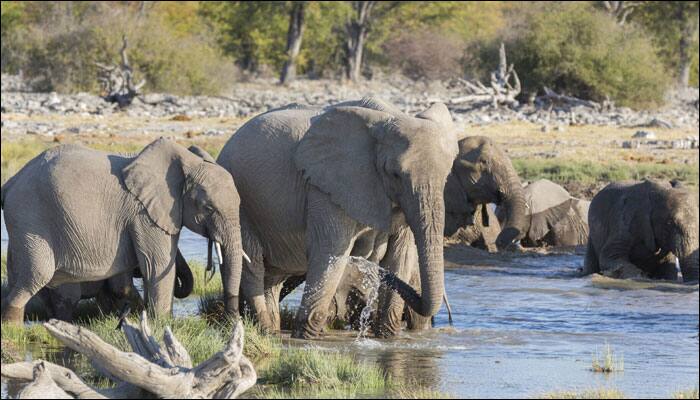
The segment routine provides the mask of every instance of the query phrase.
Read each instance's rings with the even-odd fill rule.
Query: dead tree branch
[[[514,98],[521,92],[521,83],[512,63],[508,67],[506,56],[505,45],[501,43],[499,51],[499,64],[497,69],[491,73],[489,88],[477,80],[473,81],[459,80],[469,94],[452,99],[447,102],[452,105],[467,103],[472,103],[477,107],[491,104],[494,108],[503,105],[514,107],[518,105],[518,101]]]
[[[120,50],[121,61],[120,65],[106,65],[95,61],[95,64],[98,69],[98,75],[97,79],[101,86],[103,97],[106,101],[116,103],[121,107],[125,107],[131,104],[134,98],[140,94],[140,89],[147,83],[143,78],[138,84],[134,84],[133,70],[129,63],[127,52],[128,43],[125,34],[122,38],[122,46]]]
[[[45,361],[25,362],[2,365],[2,376],[11,379],[33,381],[24,389],[34,393],[55,393],[58,397],[68,393],[76,398],[121,398],[125,396],[172,398],[235,398],[253,386],[258,378],[253,365],[243,354],[244,327],[240,321],[234,326],[232,337],[222,350],[194,368],[189,355],[168,327],[163,336],[163,346],[151,334],[145,311],[138,326],[125,319],[122,328],[133,352],[123,352],[105,342],[91,331],[65,322],[52,319],[44,325],[50,334],[66,346],[84,355],[93,362],[97,370],[121,384],[115,389],[98,390],[86,384],[71,370]]]

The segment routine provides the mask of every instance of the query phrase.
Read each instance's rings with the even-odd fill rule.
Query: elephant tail
[[[176,278],[174,292],[174,296],[180,299],[188,297],[193,292],[194,280],[192,272],[186,261],[178,249],[176,257]]]

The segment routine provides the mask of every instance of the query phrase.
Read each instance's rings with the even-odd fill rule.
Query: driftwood
[[[544,95],[537,97],[535,101],[538,105],[562,106],[569,108],[579,106],[591,108],[597,111],[601,110],[601,104],[593,101],[580,99],[570,96],[559,94],[545,86],[543,87]]]
[[[518,101],[514,98],[521,92],[521,84],[518,76],[513,64],[508,67],[506,56],[505,46],[502,42],[499,51],[499,68],[491,73],[490,82],[490,86],[486,86],[478,80],[472,81],[461,79],[458,80],[465,88],[468,93],[467,95],[448,100],[448,104],[452,105],[468,103],[473,103],[475,107],[490,105],[496,107],[500,105],[504,105],[514,107],[518,105]],[[513,82],[511,85],[511,78]]]
[[[253,386],[258,378],[253,365],[243,354],[244,327],[240,320],[234,327],[231,339],[223,349],[204,362],[194,367],[188,353],[169,328],[165,329],[162,345],[151,334],[145,311],[138,326],[125,319],[121,327],[133,352],[122,352],[104,341],[91,331],[65,322],[52,319],[43,326],[64,345],[85,355],[93,364],[99,372],[118,383],[115,389],[96,389],[85,383],[72,370],[46,361],[24,362],[2,365],[2,377],[32,382],[20,392],[20,398],[30,398],[39,394],[44,398],[146,398],[150,397],[169,398],[235,398]]]
[[[120,51],[121,61],[121,65],[107,65],[95,62],[98,69],[98,80],[104,93],[103,97],[106,101],[116,103],[121,107],[125,107],[131,104],[134,98],[140,94],[139,90],[147,83],[143,78],[138,84],[134,84],[133,71],[128,59],[127,52],[128,43],[125,34],[122,38],[122,47]]]

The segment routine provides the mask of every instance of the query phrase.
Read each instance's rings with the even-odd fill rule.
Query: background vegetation
[[[536,92],[545,85],[571,95],[598,100],[609,98],[624,106],[651,107],[661,103],[664,91],[673,84],[698,86],[698,2],[596,2],[303,2],[303,30],[295,36],[302,42],[298,55],[290,51],[291,19],[297,2],[285,1],[263,2],[164,2],[108,1],[68,2],[2,1],[2,73],[23,73],[37,90],[74,91],[97,91],[94,62],[116,62],[122,33],[129,38],[131,63],[147,80],[148,90],[188,94],[218,94],[236,82],[251,76],[276,77],[290,58],[294,58],[297,74],[313,78],[371,79],[386,73],[399,72],[414,80],[445,80],[453,78],[488,78],[500,43],[505,41],[510,60],[514,62],[527,92]],[[359,77],[350,73],[351,60],[360,62]],[[609,8],[610,3],[623,3],[625,15]]]

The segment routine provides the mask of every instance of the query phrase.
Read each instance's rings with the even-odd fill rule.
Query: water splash
[[[361,289],[365,296],[366,304],[360,314],[359,323],[360,325],[358,335],[355,340],[355,344],[378,344],[377,342],[367,338],[370,326],[372,311],[376,310],[378,301],[380,282],[379,270],[380,266],[363,258],[350,256],[348,259],[348,268],[356,268],[362,276]],[[366,343],[369,341],[375,343]]]

